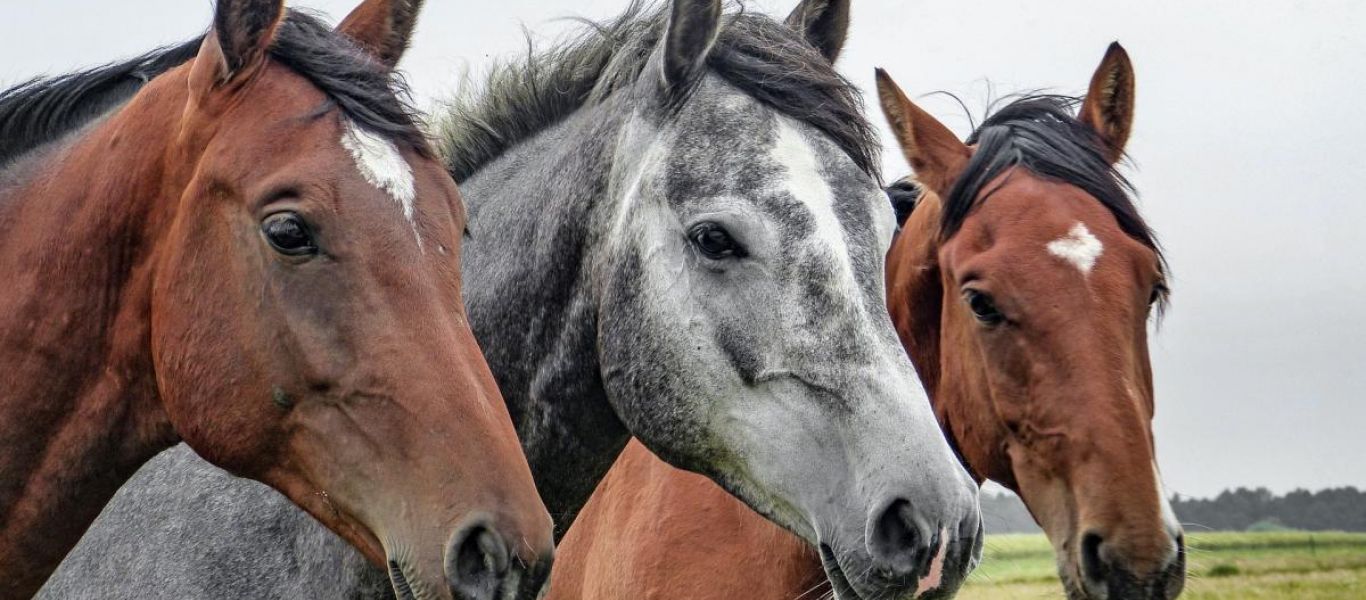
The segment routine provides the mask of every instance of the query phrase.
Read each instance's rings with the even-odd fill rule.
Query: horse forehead
[[[998,183],[987,184],[986,189],[995,189],[985,201],[980,201],[964,221],[963,230],[985,230],[985,235],[996,240],[1019,240],[1038,247],[1045,253],[1062,259],[1060,247],[1076,248],[1081,255],[1102,255],[1119,242],[1115,237],[1126,238],[1113,215],[1095,198],[1074,185],[1046,180],[1018,170]]]
[[[785,264],[802,264],[807,279],[815,276],[854,298],[856,288],[872,295],[881,279],[881,261],[894,229],[894,218],[877,181],[861,170],[849,155],[811,125],[785,115],[722,82],[708,81],[678,116],[666,166],[668,174],[665,193],[678,207],[709,198],[731,198],[746,202],[780,230]]]
[[[797,223],[815,220],[817,225],[838,223],[844,237],[879,236],[879,225],[886,225],[888,240],[894,224],[889,208],[885,216],[874,209],[887,207],[879,187],[845,153],[806,124],[779,113],[748,96],[724,86],[713,86],[694,110],[682,115],[677,125],[679,144],[675,144],[669,196],[679,199],[723,196],[748,199],[774,220]],[[833,221],[826,219],[831,213],[838,216]],[[830,233],[819,226],[813,231]],[[874,227],[860,227],[866,222]]]
[[[1082,221],[1076,221],[1065,234],[1045,244],[1045,248],[1049,254],[1074,267],[1085,276],[1089,276],[1096,263],[1104,252],[1104,245],[1087,227]]]
[[[770,182],[776,194],[757,196],[770,200],[769,210],[794,210],[790,204],[773,205],[772,201],[789,196],[796,199],[798,205],[804,209],[813,226],[812,241],[822,244],[837,254],[836,261],[843,264],[850,263],[848,240],[851,234],[846,220],[842,218],[840,204],[849,202],[850,198],[842,198],[822,163],[824,158],[815,144],[793,123],[781,118],[776,121],[772,142],[766,149],[767,158],[778,167],[779,175]]]
[[[1111,278],[1096,274],[1102,266],[1118,260],[1126,244],[1113,236],[1118,229],[1111,214],[1096,200],[1075,186],[1036,179],[1017,172],[1001,183],[989,183],[985,189],[995,189],[987,199],[978,203],[943,247],[941,254],[955,270],[981,270],[987,277],[1012,281],[1012,286],[1030,294],[1065,295],[1077,292],[1074,282],[1091,288],[1106,287],[1098,284]]]
[[[333,104],[322,90],[288,67],[273,61],[267,65],[265,73],[245,92],[252,95],[250,102],[239,102],[238,106],[258,113],[258,118],[264,118],[273,126],[260,128],[242,127],[238,130],[289,131],[299,135],[333,135],[350,160],[350,166],[369,184],[384,194],[410,225],[419,245],[422,241],[417,228],[417,182],[412,165],[391,139],[361,126]],[[329,127],[315,128],[309,124],[319,123],[321,117],[334,111],[339,115],[340,132],[325,133]]]
[[[356,169],[366,181],[383,192],[398,205],[409,220],[414,218],[414,204],[416,197],[416,184],[412,166],[392,141],[374,132],[364,129],[349,119],[344,119],[340,141],[352,160]]]
[[[343,121],[340,143],[354,163],[354,167],[365,181],[382,192],[391,200],[411,227],[414,236],[420,247],[422,239],[418,229],[416,211],[416,181],[412,166],[403,155],[394,142],[376,133],[361,127],[345,116]]]

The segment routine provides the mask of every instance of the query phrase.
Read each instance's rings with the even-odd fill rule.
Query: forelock
[[[417,114],[408,101],[407,89],[402,79],[315,15],[290,8],[273,41],[270,56],[311,82],[359,126],[430,156],[430,146],[421,131]],[[135,58],[65,75],[34,79],[0,92],[0,167],[43,145],[61,138],[126,103],[150,80],[196,57],[204,36],[153,51]]]
[[[1166,270],[1165,260],[1154,233],[1140,214],[1131,196],[1133,187],[1106,157],[1103,142],[1097,134],[1075,117],[1075,107],[1080,103],[1077,98],[1054,95],[1028,95],[1014,100],[989,116],[965,142],[976,145],[973,155],[943,202],[941,237],[948,238],[955,234],[976,206],[988,201],[1004,182],[988,187],[990,183],[1014,168],[1022,168],[1041,178],[1078,187],[1096,199],[1113,214],[1123,231],[1157,253],[1160,268]]]
[[[621,16],[603,23],[587,23],[576,36],[540,52],[532,48],[523,59],[493,67],[482,86],[467,86],[464,94],[454,98],[438,126],[439,144],[453,176],[460,182],[511,147],[585,107],[598,104],[620,92],[635,87],[655,53],[667,24],[667,6],[635,1]],[[746,12],[737,4],[723,19],[722,28],[707,63],[709,70],[746,94],[782,114],[808,124],[833,140],[866,173],[878,179],[879,147],[875,130],[865,117],[861,95],[802,35],[768,16]]]

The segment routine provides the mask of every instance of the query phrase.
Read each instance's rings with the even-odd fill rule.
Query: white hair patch
[[[1182,528],[1180,523],[1171,506],[1169,499],[1170,493],[1165,484],[1155,461],[1152,465],[1158,488],[1162,521],[1169,534],[1174,538],[1182,533]]]
[[[421,239],[417,229],[415,209],[415,183],[412,169],[392,142],[347,120],[345,124],[341,142],[355,161],[358,170],[367,181],[388,195],[399,204],[403,214],[412,227],[420,247]]]
[[[825,248],[834,254],[835,263],[840,271],[838,284],[852,294],[857,286],[852,270],[852,262],[844,236],[843,227],[834,210],[835,197],[831,188],[820,172],[816,152],[797,127],[785,117],[778,117],[776,139],[771,151],[772,159],[786,169],[786,180],[782,182],[790,193],[811,211],[815,227],[815,236]]]
[[[1088,275],[1103,252],[1103,244],[1088,229],[1083,223],[1077,222],[1065,236],[1048,243],[1046,247],[1049,253],[1070,263],[1084,274]]]

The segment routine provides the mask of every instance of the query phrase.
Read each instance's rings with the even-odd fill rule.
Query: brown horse
[[[1127,184],[1114,170],[1130,130],[1135,79],[1126,54],[1116,43],[1107,51],[1076,117],[1058,96],[1018,99],[989,118],[966,144],[912,103],[881,70],[877,81],[882,107],[925,192],[888,254],[888,304],[902,341],[927,386],[939,421],[977,480],[994,479],[1020,494],[1053,543],[1070,598],[1170,598],[1179,594],[1185,577],[1182,533],[1163,497],[1155,465],[1152,435],[1153,395],[1145,332],[1152,309],[1165,301],[1164,263],[1155,240],[1125,192]],[[633,443],[612,469],[559,547],[560,563],[552,579],[551,598],[657,598],[789,600],[819,596],[825,587],[817,554],[802,541],[766,522],[703,478],[670,468]],[[837,587],[837,598],[858,597]]]
[[[121,483],[155,453],[182,440],[214,464],[273,486],[388,570],[400,597],[508,598],[518,586],[534,595],[552,552],[550,517],[541,503],[503,402],[466,321],[461,301],[460,244],[465,218],[458,192],[395,88],[392,69],[409,40],[419,1],[367,0],[335,31],[311,16],[285,10],[280,0],[219,0],[211,32],[200,41],[156,55],[154,59],[188,61],[117,102],[102,96],[118,67],[27,83],[0,96],[6,131],[3,141],[0,171],[0,275],[7,281],[0,307],[0,598],[27,598],[34,593]],[[81,126],[94,103],[106,112]]]

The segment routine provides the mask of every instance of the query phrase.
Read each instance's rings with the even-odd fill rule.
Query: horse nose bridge
[[[1144,408],[1150,405],[1133,385],[1121,377],[1098,378],[1086,377],[1051,382],[1035,386],[1030,392],[1032,411],[1027,419],[1020,421],[1016,430],[1027,431],[1064,442],[1057,449],[1092,460],[1124,465],[1153,462],[1154,453],[1150,413]]]
[[[861,437],[882,446],[882,451],[904,465],[919,464],[924,471],[940,471],[933,467],[957,463],[937,421],[927,395],[909,365],[890,365],[883,361],[867,363],[853,370],[845,384],[850,388],[852,419],[865,434]]]
[[[389,328],[365,333],[369,340],[358,348],[348,379],[358,382],[374,382],[377,386],[393,390],[397,396],[421,395],[442,396],[463,390],[500,400],[487,366],[472,333],[454,321],[439,320],[405,328]]]
[[[1097,408],[1088,409],[1085,404],[1077,404],[1068,421],[1060,423],[1054,431],[1061,443],[1054,446],[1049,459],[1063,461],[1072,472],[1071,478],[1080,486],[1094,485],[1103,486],[1106,481],[1119,481],[1144,498],[1159,496],[1160,483],[1154,466],[1156,458],[1149,421],[1136,414],[1136,410],[1113,401],[1102,404],[1103,411]]]
[[[1067,405],[1085,407],[1075,414],[1083,419],[1088,413],[1099,412],[1106,418],[1129,426],[1135,422],[1145,422],[1151,418],[1152,394],[1151,386],[1145,381],[1143,365],[1130,352],[1110,350],[1114,346],[1090,344],[1092,347],[1074,353],[1063,361],[1050,360],[1042,364],[1046,374],[1034,383],[1033,395],[1046,398],[1065,397]]]
[[[867,509],[871,516],[892,503],[903,502],[908,508],[902,510],[914,515],[924,529],[937,531],[941,527],[956,532],[964,521],[977,522],[980,518],[976,484],[950,449],[930,411],[926,408],[918,420],[882,419],[882,429],[889,438],[879,441],[869,434],[858,438],[863,445],[863,451],[853,462],[857,480],[866,493]],[[865,427],[863,431],[874,432],[880,428]]]

